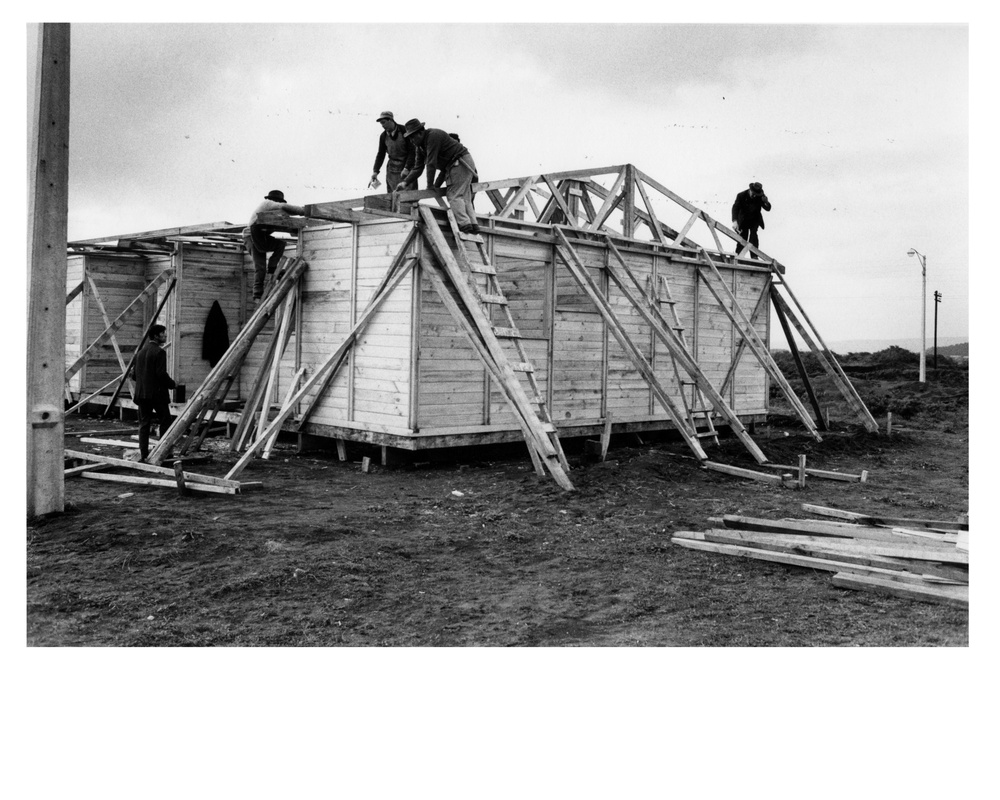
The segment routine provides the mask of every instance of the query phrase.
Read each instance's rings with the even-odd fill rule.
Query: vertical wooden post
[[[65,302],[68,190],[70,88],[70,25],[66,23],[41,23],[40,27],[34,99],[32,150],[29,178],[27,389],[27,516],[64,511],[64,481],[63,462],[65,358]]]
[[[798,484],[799,488],[804,488],[806,481],[806,455],[798,455]]]
[[[634,238],[635,234],[634,224],[635,212],[635,206],[634,193],[636,176],[635,175],[635,167],[631,164],[626,164],[624,168],[625,176],[623,187],[623,200],[622,204],[623,220],[623,235],[627,238]]]

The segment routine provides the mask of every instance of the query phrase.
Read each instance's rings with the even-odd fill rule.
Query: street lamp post
[[[922,268],[922,302],[921,345],[919,365],[919,382],[923,384],[926,380],[926,256],[911,248],[908,252],[909,256],[917,256]]]

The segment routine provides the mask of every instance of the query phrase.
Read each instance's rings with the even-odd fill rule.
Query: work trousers
[[[475,180],[477,173],[476,166],[470,154],[466,154],[448,168],[446,180],[446,195],[450,206],[454,213],[459,226],[472,225],[477,225],[477,216],[473,204],[472,184]]]
[[[158,422],[160,439],[164,436],[172,421],[168,400],[146,400],[136,399],[139,416],[139,428],[138,435],[140,454],[144,461],[148,457],[150,433],[154,421]]]
[[[267,233],[252,231],[249,236],[244,236],[244,244],[247,250],[251,253],[254,265],[254,280],[253,295],[254,299],[260,299],[263,293],[266,274],[274,272],[286,246],[286,242]],[[269,260],[267,256],[268,251],[272,253]]]
[[[759,247],[758,228],[756,227],[750,227],[748,228],[738,229],[737,232],[741,237],[755,247]],[[737,255],[745,248],[742,243],[738,243],[735,251]],[[756,259],[757,255],[751,251],[750,256],[752,259]]]
[[[386,178],[386,191],[391,194],[396,188],[400,180],[403,170],[403,165],[396,167],[390,162],[387,167]]]

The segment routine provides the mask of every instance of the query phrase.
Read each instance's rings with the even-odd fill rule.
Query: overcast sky
[[[73,24],[69,238],[76,239],[219,221],[242,223],[267,190],[280,187],[294,204],[364,196],[381,129],[374,118],[383,110],[462,134],[485,180],[630,162],[727,225],[735,193],[760,180],[773,204],[760,247],[788,266],[787,280],[826,340],[916,339],[920,332],[920,265],[906,252],[913,247],[928,257],[928,338],[935,290],[942,292],[939,336],[968,337],[969,211],[969,28],[960,24],[827,25],[555,24],[81,24]],[[35,41],[29,25],[29,61]]]

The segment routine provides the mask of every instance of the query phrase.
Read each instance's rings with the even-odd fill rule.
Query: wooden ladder
[[[699,418],[705,422],[709,430],[695,433],[697,437],[711,439],[715,445],[719,444],[718,433],[713,421],[714,410],[705,398],[696,381],[684,380],[681,376],[676,359],[672,358],[674,374],[679,386],[690,385],[692,397],[689,404],[682,388],[680,395],[685,411],[692,426],[697,430],[697,422]],[[693,358],[685,333],[676,309],[677,301],[674,300],[667,281],[662,275],[657,277],[658,286],[654,287],[652,276],[649,276],[647,294],[660,306],[667,305],[671,314],[672,327],[685,352]],[[659,286],[663,289],[666,299],[660,296]]]
[[[456,219],[451,209],[444,209],[455,245],[450,247],[432,210],[421,206],[420,211],[425,223],[424,234],[463,304],[456,309],[467,314],[473,324],[483,346],[476,349],[491,375],[505,395],[521,425],[537,472],[544,464],[558,484],[569,491],[574,487],[566,473],[570,470],[546,401],[539,388],[534,367],[530,361],[482,236],[460,233]],[[517,374],[524,374],[532,396],[526,393]],[[473,259],[465,243],[474,244]],[[434,266],[425,259],[424,266],[430,266],[432,278]],[[495,324],[493,318],[498,312],[501,324]]]

